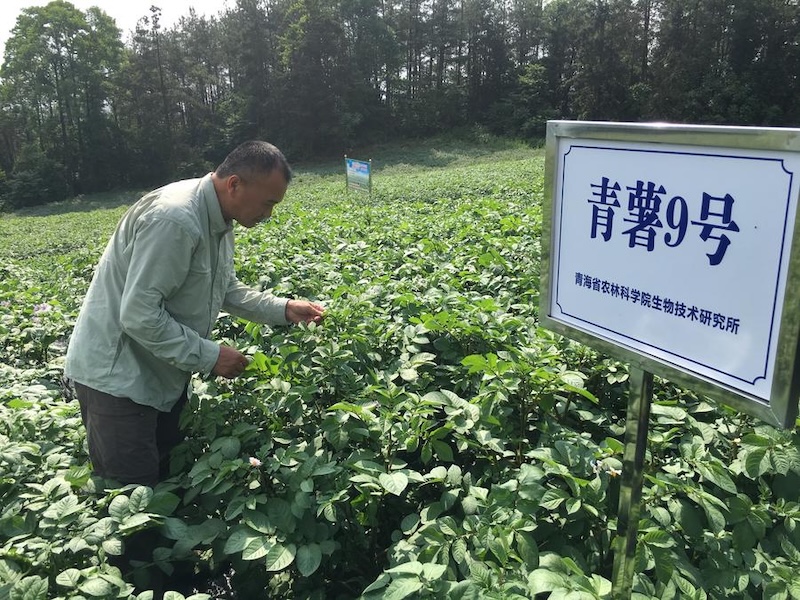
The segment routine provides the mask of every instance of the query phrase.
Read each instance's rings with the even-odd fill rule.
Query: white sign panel
[[[800,181],[800,153],[791,151],[704,146],[690,144],[600,139],[596,136],[558,138],[555,150],[551,215],[548,318],[768,404],[771,398],[791,253]]]

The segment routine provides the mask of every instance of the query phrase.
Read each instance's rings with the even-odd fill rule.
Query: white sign
[[[768,404],[772,395],[800,185],[800,152],[656,142],[603,139],[592,137],[558,137],[554,153],[547,317],[687,373]]]

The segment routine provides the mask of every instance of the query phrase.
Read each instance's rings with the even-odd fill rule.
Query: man
[[[215,171],[202,178],[176,182],[143,196],[121,219],[102,256],[75,325],[66,358],[65,375],[74,382],[87,434],[90,456],[96,474],[116,481],[153,486],[167,474],[169,451],[180,441],[178,418],[187,397],[187,388],[192,372],[212,373],[229,379],[241,375],[249,360],[234,348],[216,343],[208,339],[220,309],[250,320],[275,325],[321,321],[324,308],[311,302],[279,298],[247,287],[235,278],[232,221],[249,228],[270,217],[275,206],[283,199],[292,174],[284,155],[273,145],[256,140],[237,147]]]

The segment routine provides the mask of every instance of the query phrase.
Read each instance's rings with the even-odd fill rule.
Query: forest
[[[191,11],[172,27],[163,27],[157,5],[139,19],[135,32],[122,32],[111,17],[96,7],[83,12],[64,0],[22,10],[7,42],[0,77],[0,205],[13,209],[106,190],[136,189],[211,170],[240,140],[264,138],[280,146],[292,162],[335,157],[389,140],[418,138],[469,127],[535,142],[542,138],[548,119],[646,121],[753,126],[794,127],[800,122],[800,2],[791,0],[235,0],[216,16],[202,17]]]

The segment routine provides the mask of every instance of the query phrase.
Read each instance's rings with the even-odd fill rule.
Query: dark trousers
[[[169,475],[169,453],[182,439],[179,423],[180,414],[187,401],[187,391],[183,393],[172,410],[167,413],[148,406],[138,404],[127,398],[116,397],[75,382],[75,389],[80,404],[82,420],[86,429],[90,457],[95,474],[125,484],[135,483],[152,487]]]
[[[170,412],[163,412],[151,407],[138,404],[127,398],[116,397],[75,382],[75,390],[80,404],[82,420],[86,430],[90,456],[95,474],[125,484],[139,484],[153,487],[169,475],[169,453],[183,438],[179,423],[180,414],[187,401],[186,389]],[[152,590],[154,600],[162,600],[165,584],[164,575],[156,565],[135,568],[136,562],[146,564],[152,562],[152,552],[160,538],[156,529],[146,529],[135,533],[126,540],[126,548],[123,556],[113,557],[112,564],[120,568],[124,575],[134,579],[137,591]]]

